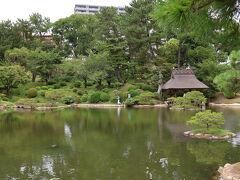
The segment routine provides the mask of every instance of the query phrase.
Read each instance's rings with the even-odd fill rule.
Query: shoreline
[[[218,107],[231,108],[240,108],[240,103],[227,104],[223,104],[209,103],[209,107]]]
[[[54,107],[46,106],[38,107],[24,106],[18,107],[20,106],[0,106],[0,110],[13,109],[33,110],[52,110],[56,109],[73,108],[125,108],[128,106],[121,104],[120,105],[114,104],[70,104],[72,105],[55,106]],[[130,108],[146,108],[151,107],[155,108],[159,107],[163,107],[167,108],[168,107],[167,104],[158,104],[154,105],[135,105]]]

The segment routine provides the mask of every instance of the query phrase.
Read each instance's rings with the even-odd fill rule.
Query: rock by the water
[[[213,140],[221,140],[228,139],[232,138],[236,136],[237,135],[233,133],[231,134],[219,136],[210,134],[196,133],[190,132],[192,131],[188,131],[183,133],[185,134],[183,135],[188,136],[194,138],[208,139]]]
[[[220,167],[218,170],[218,171],[220,174],[220,178],[222,178],[224,180],[240,180],[240,162],[235,164],[230,165],[232,164],[226,164],[224,167]]]

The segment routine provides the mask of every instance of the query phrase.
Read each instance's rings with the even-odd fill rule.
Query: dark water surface
[[[183,136],[183,132],[188,129],[184,123],[196,112],[190,111],[172,111],[162,108],[148,109],[69,109],[44,112],[23,112],[1,113],[0,118],[0,180],[25,180],[29,179],[46,180],[50,179],[55,180],[144,180],[152,179],[155,180],[210,180],[219,166],[224,164],[240,161],[240,136],[229,141],[214,141],[191,139]],[[223,111],[226,119],[225,129],[229,129],[236,133],[240,132],[240,111],[236,109],[216,109],[216,111]],[[58,146],[53,148],[52,145]]]

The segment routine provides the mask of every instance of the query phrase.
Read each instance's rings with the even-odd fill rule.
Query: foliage
[[[216,128],[211,128],[207,129],[197,129],[191,130],[191,132],[196,133],[210,134],[215,135],[225,135],[232,134],[230,131],[222,129]]]
[[[149,105],[153,105],[157,103],[156,99],[154,99],[155,95],[154,93],[150,92],[145,92],[141,93],[139,96],[135,96],[133,99],[135,100],[135,104],[146,105],[151,104]]]
[[[100,96],[101,96],[101,92],[97,91],[98,92],[93,92],[89,95],[88,100],[90,103],[97,103],[101,101]]]
[[[0,84],[9,96],[11,88],[15,88],[17,87],[21,84],[26,84],[24,83],[28,82],[29,77],[25,69],[18,65],[14,65],[10,66],[0,66]]]
[[[133,90],[129,90],[129,95],[130,93],[131,97],[135,97],[135,96],[139,95],[139,91],[137,90],[131,89]]]
[[[81,102],[87,102],[88,100],[88,96],[89,95],[85,94],[81,97]]]
[[[74,103],[79,104],[81,103],[81,97],[80,96],[76,96],[74,99]]]
[[[101,102],[105,102],[109,101],[110,98],[108,94],[103,92],[101,92],[100,96],[100,100]]]
[[[72,104],[74,102],[74,98],[71,96],[67,96],[66,98],[65,96],[63,100],[64,104]]]
[[[45,97],[50,100],[59,101],[59,103],[64,96],[65,98],[65,93],[63,91],[57,90],[49,90],[51,91],[47,91],[45,94]]]
[[[207,99],[205,98],[203,93],[198,91],[192,91],[187,93],[186,92],[185,96],[181,97],[174,97],[168,98],[168,101],[172,104],[172,108],[177,108],[190,109],[197,108],[201,107],[202,103],[206,103]]]
[[[200,127],[207,128],[209,131],[209,128],[217,128],[221,127],[224,123],[225,121],[222,112],[212,112],[211,110],[207,110],[203,112],[199,112],[188,121],[187,122],[188,125],[198,126]]]
[[[76,81],[75,83],[74,81],[74,87],[76,88],[80,88],[81,86],[81,82],[80,81]]]
[[[240,50],[236,51],[232,51],[229,57],[231,61],[231,66],[236,69],[239,70],[240,70]]]
[[[225,97],[230,98],[231,98],[235,97],[237,92],[239,92],[240,88],[240,71],[238,70],[229,70],[223,73],[222,73],[215,77],[214,82],[222,92],[224,92]]]
[[[128,107],[130,107],[136,104],[137,102],[137,100],[133,98],[130,98],[126,99],[127,100],[123,103]]]
[[[29,98],[33,98],[37,97],[38,93],[37,89],[35,88],[30,88],[29,90],[28,88],[27,95]]]

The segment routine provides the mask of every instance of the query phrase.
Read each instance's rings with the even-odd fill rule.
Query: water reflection
[[[239,136],[230,141],[210,141],[185,138],[182,134],[188,128],[184,123],[196,112],[178,111],[170,111],[166,109],[151,109],[81,109],[46,112],[20,112],[2,115],[0,123],[0,179],[51,179],[55,178],[64,179],[102,179],[106,180],[119,179],[131,179],[135,180],[149,179],[172,180],[209,180],[219,165],[240,161],[240,155]],[[226,127],[235,131],[240,129],[238,120],[240,115],[239,112],[235,112],[223,111],[227,121]],[[51,144],[58,144],[59,148],[51,148]]]

